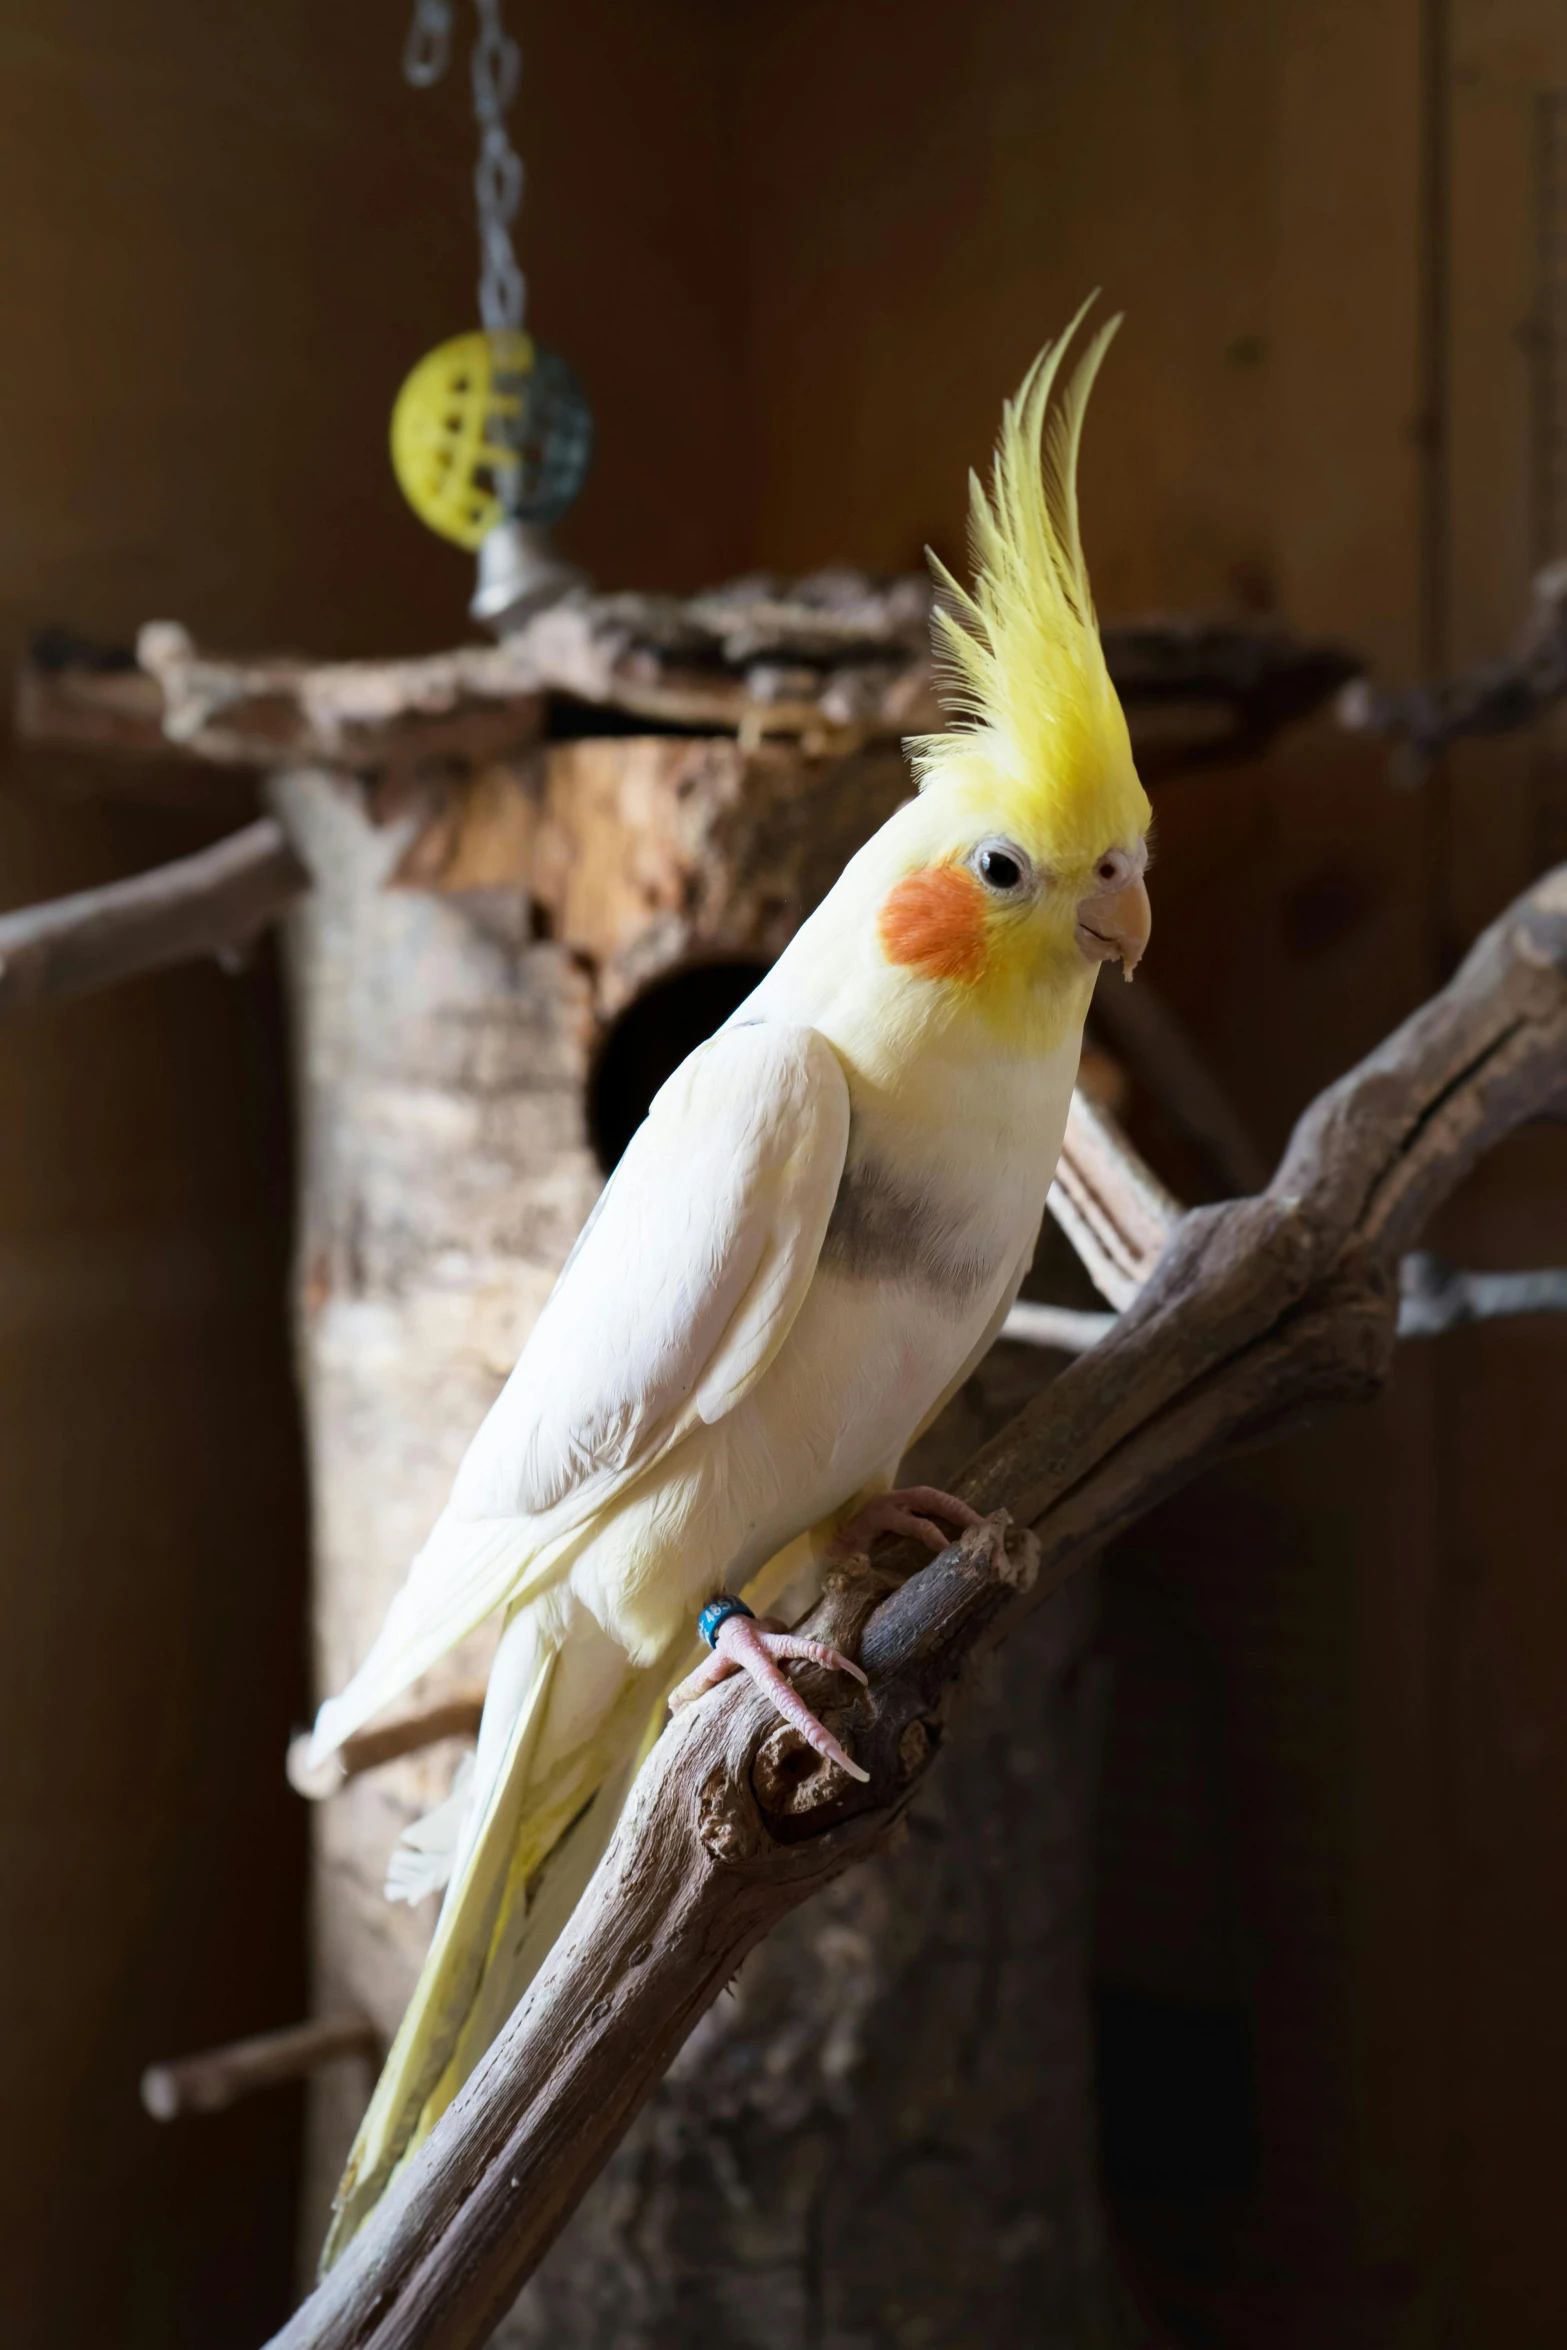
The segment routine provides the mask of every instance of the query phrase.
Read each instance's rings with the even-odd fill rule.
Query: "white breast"
[[[922,1123],[854,1095],[848,1165],[815,1279],[775,1365],[724,1431],[728,1470],[759,1505],[743,1544],[739,1581],[802,1528],[834,1512],[873,1478],[891,1472],[913,1435],[962,1372],[1011,1298],[1030,1258],[1060,1147],[1079,1056],[1076,1037],[1046,1062],[972,1065],[956,1077],[948,1117]]]
[[[591,1537],[571,1569],[571,1587],[639,1661],[651,1661],[714,1590],[739,1588],[804,1531],[837,1513],[869,1484],[892,1474],[913,1436],[983,1348],[1027,1268],[1059,1150],[1078,1057],[1077,1037],[1048,1060],[1007,1064],[980,1056],[930,1093],[940,1108],[921,1117],[912,1087],[879,1096],[856,1087],[852,1069],[850,1169],[860,1176],[783,1343],[756,1385],[720,1419],[694,1429]]]

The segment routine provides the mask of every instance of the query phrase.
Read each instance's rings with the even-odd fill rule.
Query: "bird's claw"
[[[886,1492],[867,1501],[838,1531],[828,1546],[828,1557],[838,1561],[866,1548],[870,1541],[882,1533],[902,1534],[923,1541],[934,1553],[945,1549],[952,1538],[936,1521],[940,1520],[960,1531],[982,1523],[981,1515],[963,1500],[938,1488],[918,1486]]]
[[[782,1663],[799,1660],[847,1673],[866,1686],[868,1677],[858,1665],[832,1646],[787,1632],[775,1619],[731,1615],[719,1627],[712,1655],[674,1689],[668,1701],[671,1711],[680,1710],[735,1673],[743,1671],[757,1684],[782,1716],[817,1753],[839,1765],[850,1777],[866,1783],[870,1774],[855,1762],[814,1714],[780,1668]]]

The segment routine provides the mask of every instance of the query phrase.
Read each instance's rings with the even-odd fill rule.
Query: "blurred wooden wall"
[[[837,557],[896,569],[963,544],[963,479],[1029,356],[1095,283],[1129,316],[1095,403],[1084,472],[1086,530],[1102,609],[1236,610],[1346,637],[1388,677],[1495,651],[1518,620],[1531,562],[1562,547],[1542,452],[1543,136],[1567,77],[1561,12],[1545,0],[796,0],[740,12],[708,0],[510,1],[525,47],[523,248],[538,329],[573,358],[599,409],[602,459],[565,541],[608,584],[689,586],[754,561],[793,570]],[[1179,2160],[1220,2125],[1186,2089],[1191,2134],[1118,2189],[1118,2223],[1149,2303],[1175,2338],[1261,2350],[1362,2342],[1413,2350],[1543,2350],[1567,2331],[1553,2238],[1567,2050],[1555,1984],[1566,1945],[1567,1617],[1549,1483],[1564,1334],[1542,1326],[1464,1334],[1404,1355],[1385,1405],[1178,1500],[1114,1561],[1106,1648],[1115,1673],[1099,1967],[1106,2013],[1228,2031],[1241,2076],[1226,2165]],[[248,2343],[286,2292],[292,2112],[277,2104],[160,2136],[133,2106],[140,2061],[296,2011],[300,1828],[275,1765],[301,1690],[299,1475],[278,1305],[286,1233],[282,1047],[267,970],[237,983],[193,971],[0,1032],[0,1571],[10,1630],[2,1773],[14,1913],[0,2011],[28,2130],[0,2158],[7,2340]],[[459,632],[468,568],[402,514],[382,457],[386,404],[406,363],[472,313],[465,74],[419,96],[399,81],[400,8],[18,2],[0,25],[0,195],[9,353],[0,377],[0,630],[8,652],[50,618],[115,637],[166,611],[217,643],[347,652],[428,648]],[[1154,973],[1271,1146],[1313,1090],[1419,1000],[1544,853],[1564,854],[1562,753],[1543,740],[1467,752],[1417,794],[1390,790],[1383,759],[1319,729],[1269,759],[1162,787]],[[89,776],[12,761],[0,799],[0,894],[15,903],[152,862],[224,819],[65,797]],[[1475,1180],[1439,1240],[1469,1262],[1528,1263],[1567,1253],[1562,1137],[1529,1135]]]

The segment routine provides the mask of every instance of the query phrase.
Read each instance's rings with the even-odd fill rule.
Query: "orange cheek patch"
[[[878,936],[888,961],[911,969],[925,977],[971,983],[982,977],[986,962],[985,900],[980,883],[968,872],[957,866],[943,866],[914,873],[893,887],[878,916]]]

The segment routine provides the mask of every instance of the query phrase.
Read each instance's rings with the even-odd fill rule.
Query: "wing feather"
[[[462,1517],[542,1516],[572,1497],[597,1502],[695,1419],[718,1419],[750,1388],[785,1336],[814,1271],[846,1153],[849,1115],[847,1083],[831,1046],[809,1027],[759,1025],[721,1031],[677,1070],[656,1098],[537,1323],[522,1357],[459,1471],[451,1506]]]
[[[631,1480],[702,1422],[713,1424],[743,1400],[783,1343],[812,1279],[847,1153],[848,1085],[832,1047],[812,1028],[762,1023],[721,1030],[664,1085],[595,1208],[511,1375],[460,1466],[449,1504],[413,1565],[360,1672],[319,1714],[311,1753],[323,1758],[499,1607],[535,1595],[567,1572],[597,1516]]]

